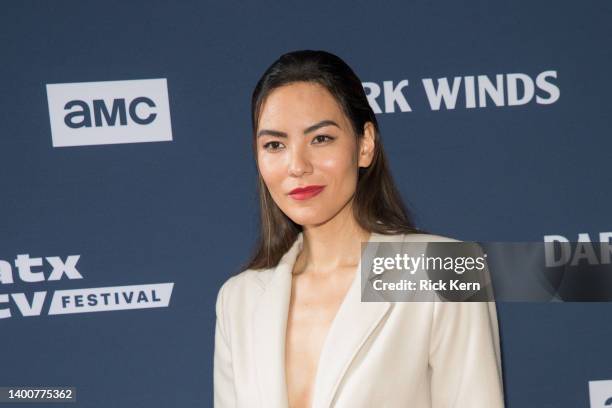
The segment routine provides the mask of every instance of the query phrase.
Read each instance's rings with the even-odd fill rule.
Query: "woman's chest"
[[[310,407],[312,403],[312,392],[316,378],[319,360],[330,328],[352,281],[351,276],[347,275],[347,279],[336,279],[333,283],[327,282],[316,282],[311,279],[294,279],[292,285],[292,293],[288,313],[285,350],[285,370],[289,403],[291,407]]]

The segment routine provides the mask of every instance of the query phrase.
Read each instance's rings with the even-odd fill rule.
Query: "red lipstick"
[[[315,196],[319,194],[325,187],[321,185],[312,185],[293,189],[289,194],[289,196],[297,200],[305,200]]]

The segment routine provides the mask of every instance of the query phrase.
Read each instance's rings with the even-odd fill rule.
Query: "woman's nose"
[[[289,164],[288,168],[290,176],[298,177],[306,173],[312,172],[312,167],[307,153],[305,147],[301,146],[294,146],[290,150]]]

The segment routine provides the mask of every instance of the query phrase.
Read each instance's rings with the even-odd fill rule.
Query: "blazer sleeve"
[[[232,364],[231,349],[230,339],[228,335],[224,312],[226,302],[227,288],[229,282],[225,282],[218,292],[216,303],[216,314],[215,337],[213,378],[214,386],[214,408],[225,408],[236,407],[236,397]]]
[[[504,404],[500,349],[497,315],[494,302],[434,302],[429,361],[431,378],[430,384],[431,388],[432,408],[503,408]]]

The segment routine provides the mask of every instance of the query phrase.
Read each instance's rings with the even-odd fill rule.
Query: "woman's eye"
[[[318,135],[313,138],[313,143],[318,144],[328,142],[334,139],[333,137],[326,135]]]
[[[282,145],[283,144],[277,141],[271,141],[267,143],[266,143],[263,145],[264,149],[268,150],[269,151],[274,151],[279,150]]]

